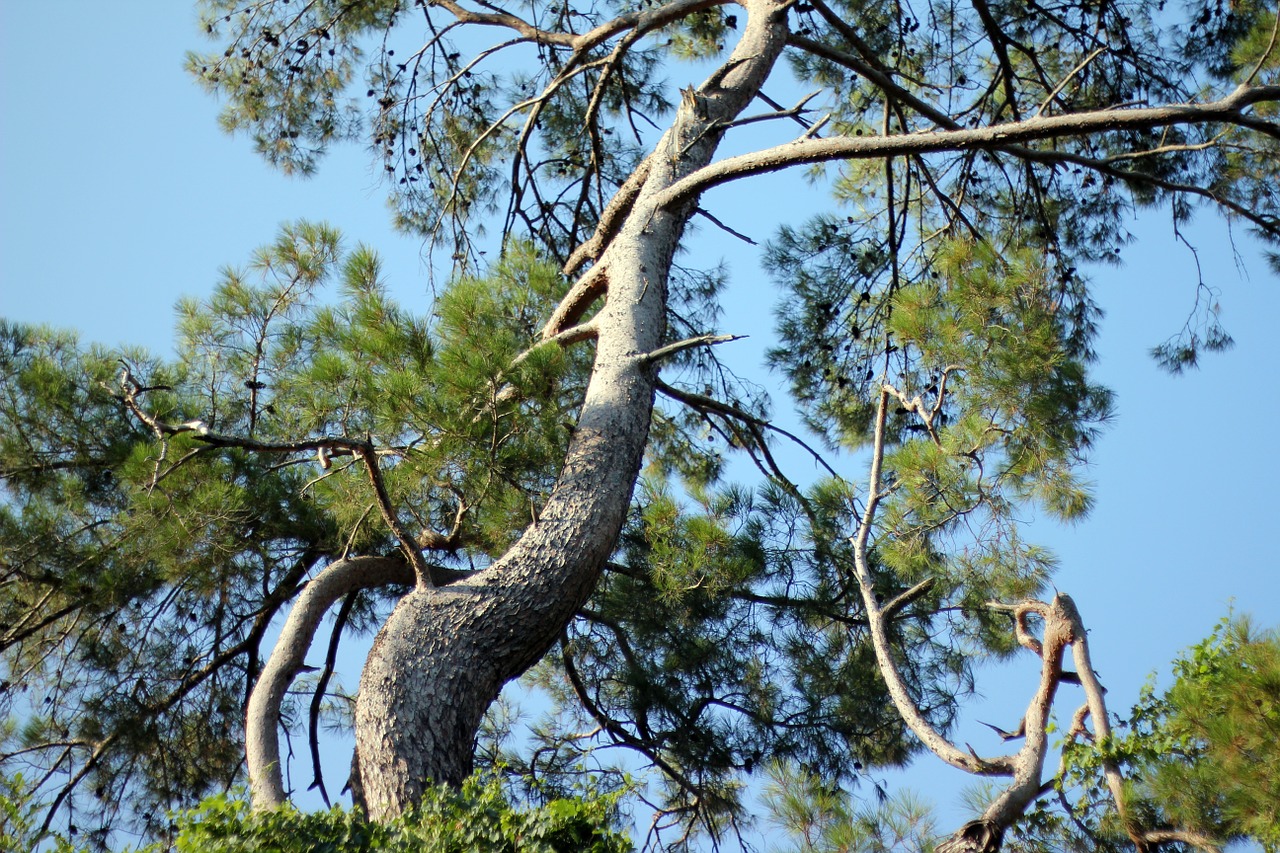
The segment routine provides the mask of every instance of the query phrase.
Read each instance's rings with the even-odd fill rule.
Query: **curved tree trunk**
[[[620,532],[643,455],[653,405],[656,368],[649,356],[664,343],[668,274],[671,260],[695,203],[691,198],[670,209],[658,209],[652,201],[674,182],[710,162],[726,124],[751,102],[781,51],[787,34],[785,4],[774,0],[748,0],[749,19],[742,38],[725,65],[697,90],[687,90],[672,127],[657,144],[647,175],[626,216],[595,266],[608,278],[606,303],[593,322],[598,330],[596,358],[581,413],[560,477],[539,519],[501,559],[466,582],[442,588],[417,588],[400,602],[376,638],[361,679],[355,717],[358,763],[366,806],[374,820],[396,816],[415,801],[429,781],[458,784],[471,772],[474,738],[482,715],[505,683],[525,671],[544,654],[593,589]]]

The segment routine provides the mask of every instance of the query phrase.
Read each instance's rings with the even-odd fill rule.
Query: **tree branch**
[[[543,340],[555,339],[573,326],[586,312],[590,305],[606,292],[608,285],[606,264],[597,264],[576,280],[554,310],[541,332]]]
[[[651,202],[655,209],[673,206],[723,183],[794,166],[845,159],[887,158],[949,151],[1002,149],[1014,144],[1064,136],[1077,136],[1123,130],[1141,130],[1174,125],[1222,123],[1240,125],[1280,139],[1280,126],[1248,116],[1242,111],[1255,103],[1280,101],[1280,85],[1241,87],[1220,100],[1202,104],[1185,103],[1145,108],[1108,109],[1065,115],[1042,116],[988,127],[905,133],[893,136],[804,139],[715,162],[672,184]]]
[[[370,481],[375,493],[376,502],[383,519],[399,542],[405,557],[412,567],[419,586],[429,587],[434,585],[429,567],[416,541],[408,532],[398,518],[387,491],[371,440],[360,445],[357,450],[357,454],[365,464]]]
[[[1061,599],[1064,614],[1071,622],[1071,639],[1076,670],[1085,694],[1094,729],[1095,743],[1104,744],[1111,736],[1110,722],[1105,702],[1105,691],[1094,670],[1091,660],[1087,634],[1078,610],[1069,596],[1060,593],[1055,599],[1055,604]],[[1104,773],[1119,816],[1127,834],[1139,851],[1147,850],[1147,844],[1139,831],[1129,810],[1123,786],[1123,779],[1117,762],[1112,758],[1103,758]]]
[[[741,335],[718,335],[706,334],[668,344],[641,356],[645,362],[652,365],[688,349],[704,346],[709,346],[739,340],[747,336]]]
[[[323,708],[323,700],[330,680],[336,668],[336,658],[342,635],[357,598],[355,592],[346,594],[335,618],[323,669],[314,689],[309,711],[309,737],[313,770],[313,781],[308,790],[318,788],[327,808],[332,806],[324,781],[323,770],[321,765],[319,745],[319,718]]]
[[[414,585],[415,574],[406,561],[396,557],[353,557],[331,563],[306,585],[292,608],[271,655],[251,693],[246,711],[246,757],[253,807],[258,810],[275,807],[288,802],[282,782],[278,727],[281,705],[287,689],[303,666],[305,657],[320,623],[328,609],[334,602],[353,591],[395,584]]]
[[[755,416],[737,407],[710,397],[675,387],[659,380],[657,384],[657,390],[664,395],[702,412],[712,412],[741,421],[750,425],[775,432],[791,440],[806,451],[834,478],[840,479],[839,475],[819,452],[797,435],[766,420]]]
[[[904,722],[929,750],[949,764],[976,775],[1011,775],[1016,767],[1011,756],[985,760],[971,752],[962,751],[946,738],[925,718],[910,692],[894,658],[887,631],[884,610],[876,601],[874,585],[868,558],[868,543],[879,505],[885,494],[882,485],[882,472],[885,447],[885,431],[889,394],[883,388],[880,393],[876,413],[867,499],[856,535],[852,539],[855,578],[859,586],[878,667],[893,702]]]

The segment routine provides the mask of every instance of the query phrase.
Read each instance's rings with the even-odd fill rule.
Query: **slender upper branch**
[[[925,717],[914,699],[896,663],[887,632],[887,619],[883,608],[876,600],[868,553],[869,540],[879,505],[884,496],[882,485],[883,458],[885,451],[885,432],[889,394],[882,388],[877,406],[867,500],[856,534],[852,541],[854,556],[854,572],[862,598],[878,667],[894,704],[907,726],[935,755],[955,767],[979,775],[1009,775],[1015,770],[1011,755],[989,760],[961,750],[938,731]]]
[[[656,364],[663,360],[687,349],[703,346],[709,346],[738,340],[746,336],[727,334],[719,335],[707,334],[675,342],[665,345],[642,356],[643,360],[650,364]]]
[[[833,478],[840,479],[840,475],[821,454],[801,437],[764,419],[750,413],[740,408],[708,396],[675,387],[659,380],[657,384],[657,390],[664,395],[704,413],[711,412],[740,421],[755,429],[765,429],[779,434],[795,443],[809,453],[817,463],[825,469]]]
[[[384,521],[400,543],[405,556],[413,568],[418,584],[422,586],[429,586],[433,585],[429,568],[415,540],[400,521],[387,491],[384,479],[371,441],[361,446],[356,452],[364,463],[374,491],[377,505]]]

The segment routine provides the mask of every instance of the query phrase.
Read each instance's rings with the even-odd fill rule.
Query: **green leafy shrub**
[[[367,853],[390,851],[424,853],[622,853],[633,849],[627,836],[617,828],[617,796],[590,792],[580,798],[555,798],[525,809],[513,805],[498,780],[474,776],[459,790],[440,787],[429,790],[417,807],[389,824],[367,822],[359,811],[340,808],[306,813],[290,808],[253,812],[244,799],[220,795],[205,799],[200,806],[179,816],[175,853]],[[161,853],[168,848],[153,845],[146,853]]]

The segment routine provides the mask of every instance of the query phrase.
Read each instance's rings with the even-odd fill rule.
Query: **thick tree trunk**
[[[523,672],[544,654],[593,589],[621,529],[644,450],[653,403],[656,367],[648,357],[664,343],[668,268],[695,202],[692,198],[670,209],[658,209],[652,201],[674,182],[710,162],[726,124],[750,103],[783,48],[787,30],[785,5],[777,0],[748,0],[749,20],[741,40],[724,66],[696,91],[687,91],[673,126],[660,140],[643,185],[622,224],[597,263],[608,279],[606,304],[594,320],[598,330],[596,359],[577,427],[560,478],[538,520],[498,562],[466,582],[442,588],[418,588],[400,602],[376,638],[362,676],[355,718],[358,761],[366,805],[374,820],[397,815],[418,798],[428,781],[458,784],[471,772],[473,743],[481,716],[505,683]]]

